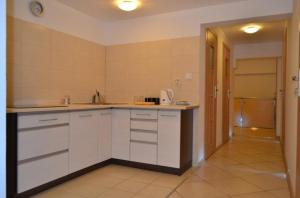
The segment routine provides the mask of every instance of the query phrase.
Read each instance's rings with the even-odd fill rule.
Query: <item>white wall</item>
[[[291,185],[294,195],[296,188],[296,167],[297,145],[297,137],[298,105],[298,98],[295,91],[298,86],[296,81],[292,81],[292,76],[297,76],[298,72],[299,62],[299,30],[300,6],[300,0],[295,0],[294,11],[293,17],[290,20],[288,24],[288,30],[287,53],[286,80],[286,101],[285,118],[286,122],[285,127],[285,154],[287,165],[288,171],[290,178]]]
[[[97,19],[93,18],[60,3],[55,0],[41,0],[45,6],[45,13],[43,17],[37,17],[33,16],[29,10],[29,2],[32,0],[8,0],[8,14],[17,18],[22,19],[29,22],[40,24],[53,29],[75,36],[91,41],[96,42],[101,44],[105,43],[103,24],[100,23]]]
[[[197,36],[201,33],[199,29],[200,24],[204,24],[211,23],[249,18],[278,15],[291,13],[293,0],[247,0],[238,2],[224,4],[211,6],[188,10],[163,14],[135,19],[120,21],[107,24],[106,29],[106,44],[110,45],[146,41],[165,39],[182,37]]]
[[[245,44],[240,44],[234,45],[234,65],[235,67],[236,60],[239,59],[256,58],[275,57],[281,57],[282,55],[282,42],[267,42],[263,43],[259,43]]]
[[[1,12],[0,19],[0,65],[0,118],[1,122],[0,127],[0,197],[6,197],[6,2],[5,0],[1,0],[0,3],[0,14]]]

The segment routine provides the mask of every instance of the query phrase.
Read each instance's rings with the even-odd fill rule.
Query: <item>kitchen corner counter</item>
[[[115,109],[144,109],[165,110],[187,110],[194,109],[200,107],[197,105],[145,105],[125,104],[118,104],[102,105],[82,104],[72,104],[72,105],[56,107],[43,107],[23,108],[7,108],[7,113],[28,113],[49,112],[70,111],[92,110],[107,109],[117,108]]]

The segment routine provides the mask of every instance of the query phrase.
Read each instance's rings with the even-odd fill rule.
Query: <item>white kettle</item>
[[[173,101],[174,97],[174,91],[171,89],[164,89],[166,90],[161,90],[160,95],[160,104],[163,105],[171,105]]]

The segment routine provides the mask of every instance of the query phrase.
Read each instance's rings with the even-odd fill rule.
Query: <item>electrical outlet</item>
[[[188,80],[192,80],[193,78],[193,77],[192,73],[185,73],[185,79]]]

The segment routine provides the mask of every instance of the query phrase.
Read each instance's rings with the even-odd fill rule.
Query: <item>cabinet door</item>
[[[181,112],[179,111],[168,111],[160,110],[158,116],[158,165],[177,168],[180,168],[180,120]]]
[[[70,133],[70,172],[74,172],[92,165],[98,163],[98,144],[100,127],[99,116],[99,112],[95,111],[82,111],[78,112],[71,112]]]
[[[129,160],[130,152],[130,110],[122,109],[113,109],[112,112],[112,157],[116,159]]]
[[[112,134],[111,130],[112,120],[111,110],[101,110],[100,115],[100,124],[101,130],[100,130],[99,149],[99,156],[100,162],[110,159],[112,155]]]

